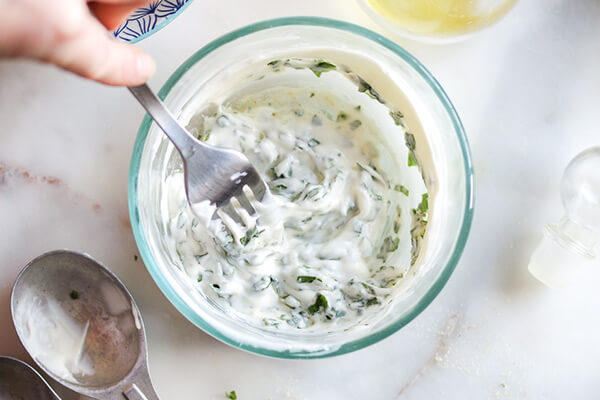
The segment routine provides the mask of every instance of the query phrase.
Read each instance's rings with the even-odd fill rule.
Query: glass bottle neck
[[[546,232],[564,247],[574,251],[589,258],[594,258],[595,256],[594,248],[598,241],[598,233],[594,231],[582,226],[571,220],[568,216],[564,216],[559,223],[547,225]]]

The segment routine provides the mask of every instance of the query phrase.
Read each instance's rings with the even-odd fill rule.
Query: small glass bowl
[[[435,20],[425,21],[402,21],[399,19],[395,20],[393,16],[389,15],[384,15],[383,9],[378,9],[381,5],[374,4],[374,0],[357,0],[364,11],[377,23],[392,33],[416,41],[432,43],[448,43],[460,41],[468,38],[480,31],[495,24],[507,14],[513,7],[518,0],[471,0],[470,3],[474,1],[476,3],[480,2],[485,4],[480,15],[476,15],[469,19],[462,15],[456,15],[454,22],[458,22],[465,18],[465,24],[461,30],[454,26],[444,31],[436,31]]]
[[[383,317],[368,327],[345,332],[305,334],[261,329],[239,320],[211,305],[195,286],[195,281],[186,274],[168,248],[162,194],[166,178],[180,162],[171,144],[148,116],[144,118],[135,143],[129,177],[129,205],[132,228],[141,254],[150,273],[159,287],[176,308],[195,325],[216,338],[235,347],[263,355],[284,358],[316,358],[344,354],[372,344],[394,333],[413,319],[430,304],[449,278],[459,259],[468,236],[473,212],[473,173],[467,140],[459,118],[442,88],[424,67],[402,48],[377,34],[358,26],[333,20],[307,17],[272,20],[255,24],[230,33],[209,44],[192,56],[173,74],[158,94],[183,123],[187,123],[195,111],[187,107],[191,98],[201,92],[216,76],[246,61],[269,60],[297,54],[318,56],[319,51],[332,50],[345,58],[346,64],[362,74],[389,103],[404,112],[406,122],[417,141],[416,154],[423,167],[425,181],[430,194],[430,214],[428,228],[412,280]],[[369,59],[369,65],[353,65],[356,59]],[[401,146],[405,138],[398,138]]]

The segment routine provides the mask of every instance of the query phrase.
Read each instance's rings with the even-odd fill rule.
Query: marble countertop
[[[523,0],[497,25],[466,42],[443,46],[424,45],[397,39],[432,71],[447,91],[462,118],[470,140],[476,174],[476,211],[469,241],[454,275],[430,307],[402,330],[382,342],[348,355],[315,361],[289,361],[263,358],[231,348],[209,337],[184,319],[161,294],[140,260],[133,260],[137,250],[127,217],[127,173],[132,146],[143,112],[126,90],[100,86],[49,67],[21,61],[0,61],[0,354],[27,358],[13,331],[9,308],[9,291],[18,272],[30,259],[50,249],[67,248],[87,252],[108,265],[126,284],[140,305],[148,333],[151,370],[158,393],[165,399],[224,399],[224,392],[235,389],[240,400],[267,399],[583,399],[600,398],[600,267],[598,261],[579,266],[576,280],[567,290],[549,290],[529,276],[526,268],[530,254],[540,240],[543,224],[558,220],[562,213],[558,188],[562,170],[577,152],[600,143],[597,119],[600,106],[600,3],[595,0]],[[158,71],[149,83],[157,89],[189,55],[217,36],[251,22],[280,16],[317,15],[346,20],[386,33],[367,18],[353,0],[305,0],[298,2],[271,0],[196,0],[177,20],[139,45],[157,59]]]

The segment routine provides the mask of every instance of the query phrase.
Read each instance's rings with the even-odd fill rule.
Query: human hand
[[[144,83],[154,73],[155,65],[151,57],[132,45],[113,40],[107,31],[114,29],[123,21],[130,12],[152,0],[0,0],[0,57],[20,57],[31,58],[53,64],[86,78],[110,85],[123,86],[132,86]]]

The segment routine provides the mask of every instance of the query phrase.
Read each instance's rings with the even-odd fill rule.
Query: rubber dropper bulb
[[[565,213],[558,223],[548,224],[544,231],[544,237],[532,256],[528,267],[531,274],[549,287],[565,287],[574,275],[574,269],[583,262],[595,258],[595,249],[600,239],[600,147],[592,147],[580,153],[569,163],[563,175],[560,190]]]

